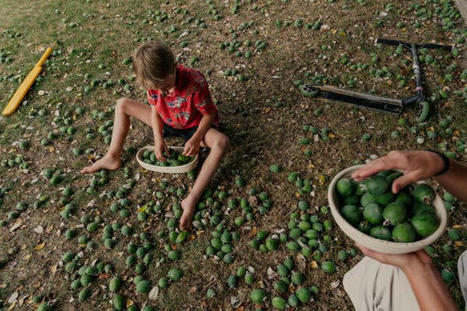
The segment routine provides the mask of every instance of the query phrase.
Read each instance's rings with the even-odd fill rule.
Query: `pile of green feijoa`
[[[336,189],[338,194],[340,211],[345,220],[360,231],[373,237],[384,240],[399,242],[412,242],[426,238],[435,232],[438,228],[440,223],[432,203],[436,196],[434,190],[427,184],[410,185],[401,190],[396,194],[392,193],[392,184],[394,180],[401,176],[401,172],[389,170],[391,171],[383,171],[360,182],[347,178],[341,178],[337,183]]]
[[[146,149],[142,155],[142,160],[146,163],[153,165],[166,167],[169,166],[179,166],[184,165],[190,163],[194,157],[186,156],[176,150],[170,149],[170,154],[163,154],[166,158],[166,162],[159,161],[153,151]]]

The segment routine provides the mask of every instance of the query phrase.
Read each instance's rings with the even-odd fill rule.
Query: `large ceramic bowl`
[[[357,166],[353,166],[343,170],[334,177],[328,189],[328,199],[332,215],[342,231],[354,241],[369,249],[384,253],[393,254],[403,254],[413,252],[422,249],[431,244],[441,236],[446,229],[447,221],[447,214],[442,200],[437,193],[433,204],[436,214],[440,220],[440,224],[437,230],[431,235],[421,240],[409,243],[395,242],[378,239],[372,237],[360,231],[345,220],[341,214],[336,186],[338,181],[342,178],[348,177],[363,165],[359,165]]]
[[[197,167],[198,161],[198,155],[196,155],[192,161],[186,164],[178,166],[159,166],[150,164],[143,161],[142,155],[145,150],[153,151],[154,146],[147,146],[142,148],[137,152],[136,157],[137,162],[145,169],[161,173],[166,173],[175,174],[186,173],[192,170]],[[184,147],[172,146],[167,147],[180,152],[184,150]]]

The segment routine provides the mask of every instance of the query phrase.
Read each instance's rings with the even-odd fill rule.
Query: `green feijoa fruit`
[[[109,283],[109,289],[111,292],[115,292],[116,291],[120,288],[121,284],[121,279],[118,277],[114,277]]]
[[[77,234],[77,233],[74,229],[70,229],[66,231],[65,234],[66,239],[69,240],[73,239]]]
[[[457,200],[457,198],[450,193],[449,192],[445,192],[443,196],[443,199],[448,202],[453,203],[455,203]]]
[[[244,279],[246,284],[250,285],[254,283],[255,279],[254,275],[252,273],[248,272],[245,275]]]
[[[78,297],[80,302],[81,301],[85,301],[89,298],[91,294],[90,289],[86,287],[87,288],[85,288],[80,291]]]
[[[181,256],[180,257],[180,252],[176,250],[171,250],[168,254],[168,258],[173,261],[179,260]]]
[[[143,264],[139,263],[136,264],[134,269],[137,274],[142,274],[145,270],[145,266]]]
[[[295,294],[291,294],[288,298],[288,302],[287,300],[288,305],[294,308],[298,306],[300,302],[296,295]]]
[[[345,205],[340,211],[343,217],[351,224],[356,227],[358,224],[362,219],[362,214],[358,207],[354,205]]]
[[[291,182],[295,182],[296,181],[298,176],[298,172],[291,172],[288,176],[288,180]]]
[[[160,278],[158,282],[158,286],[163,289],[167,288],[168,284],[168,278],[164,277],[163,277],[161,278]]]
[[[298,288],[295,294],[300,302],[304,304],[308,303],[310,301],[311,297],[311,295],[309,289],[305,287],[301,287],[299,288]]]
[[[357,227],[359,231],[364,232],[362,233],[370,234],[372,227],[373,226],[366,221],[363,221],[359,223],[358,227]]]
[[[229,288],[233,288],[236,287],[236,286],[238,282],[238,277],[235,275],[230,275],[228,278],[227,283],[229,287]]]
[[[272,306],[276,309],[280,310],[284,310],[286,306],[286,300],[284,298],[280,297],[274,297],[272,300]]]
[[[282,294],[286,293],[288,289],[288,286],[283,280],[279,280],[274,283],[274,289],[277,293]]]
[[[183,271],[179,269],[175,268],[174,268],[168,271],[168,277],[173,281],[178,281],[183,275]]]
[[[305,278],[303,274],[299,272],[296,272],[292,274],[291,281],[296,285],[300,285],[304,282]]]
[[[143,311],[156,311],[156,309],[154,307],[146,305],[142,310]],[[127,311],[131,311],[129,310],[127,309]]]
[[[376,201],[376,197],[373,195],[367,192],[361,197],[360,202],[363,207],[371,203],[377,203]]]
[[[289,275],[290,271],[285,265],[281,264],[277,266],[277,273],[282,277],[287,277]]]
[[[68,252],[63,255],[62,259],[64,263],[67,263],[71,261],[75,258],[75,254],[71,252]]]
[[[71,283],[70,288],[71,286],[71,289],[75,290],[81,287],[81,282],[78,278],[77,280],[75,280]]]
[[[93,223],[89,223],[86,228],[88,232],[93,232],[97,230],[98,228],[98,224],[95,222],[91,222]]]
[[[53,307],[49,305],[49,303],[47,302],[45,302],[41,304],[37,307],[37,311],[52,311],[53,309]]]
[[[360,197],[357,195],[349,195],[349,196],[344,198],[344,201],[345,205],[359,205],[360,201]]]
[[[390,191],[389,191],[379,195],[375,196],[376,201],[377,203],[382,205],[385,206],[392,202],[394,199],[395,195]]]
[[[361,196],[365,193],[366,193],[367,189],[366,191],[366,186],[365,182],[358,182],[357,184],[356,182],[355,195],[360,196]]]
[[[446,268],[444,268],[441,272],[442,278],[448,283],[450,283],[454,281],[455,279],[455,274]]]
[[[383,216],[386,221],[393,225],[396,225],[401,223],[404,222],[407,217],[407,210],[405,206],[401,203],[397,202],[394,202],[389,204],[384,208],[383,212]]]
[[[207,298],[212,298],[214,297],[216,293],[215,292],[212,288],[209,288],[206,293]]]
[[[387,180],[383,176],[375,175],[366,180],[366,186],[369,193],[375,196],[380,195],[384,193],[388,190],[389,186],[389,184]]]
[[[268,238],[265,243],[266,246],[269,251],[273,251],[278,249],[279,242],[278,239]]]
[[[181,243],[185,241],[188,236],[188,232],[186,231],[181,231],[177,236],[176,241],[175,239],[175,243]]]
[[[392,236],[390,231],[387,227],[381,226],[376,226],[371,229],[370,234],[372,237],[384,240],[391,240]]]
[[[416,233],[414,228],[413,227],[410,223],[405,222],[395,226],[392,232],[392,237],[394,241],[399,242],[404,242],[406,243],[415,241],[416,237]]]
[[[435,215],[431,213],[423,212],[416,215],[412,218],[412,224],[416,231],[418,235],[424,238],[434,233],[439,226],[439,220],[436,215]]]
[[[239,267],[238,269],[237,267],[236,275],[239,277],[244,277],[246,273],[246,269],[243,267]]]
[[[417,184],[414,188],[412,192],[412,196],[413,196],[415,200],[429,204],[433,201],[435,197],[435,193],[433,189],[427,184]]]
[[[321,266],[322,270],[330,274],[334,273],[336,270],[335,264],[331,261],[324,261]]]
[[[263,300],[266,296],[266,293],[264,289],[260,289],[256,288],[258,289],[253,289],[250,294],[250,298],[253,303],[258,304],[262,304]]]
[[[427,204],[423,202],[415,201],[410,207],[409,209],[411,213],[412,216],[422,213],[433,213],[434,211],[431,205]]]
[[[127,257],[126,261],[126,265],[130,267],[134,265],[136,262],[136,257],[133,255],[131,255]]]
[[[380,225],[384,221],[382,209],[375,203],[370,203],[364,207],[363,212],[364,219],[369,223],[373,225]]]
[[[301,221],[298,225],[299,229],[300,229],[304,232],[305,232],[311,228],[311,224],[307,221]]]
[[[298,251],[300,249],[300,245],[296,242],[295,241],[291,241],[286,244],[287,249],[291,251]]]
[[[313,222],[312,227],[313,230],[320,232],[323,230],[323,225],[321,223],[317,222]],[[311,218],[310,219],[311,221]]]
[[[145,280],[140,280],[136,285],[136,291],[139,293],[145,293],[149,292],[151,288],[150,283],[149,281]]]
[[[232,246],[229,244],[223,244],[221,248],[221,251],[226,254],[232,252]]]
[[[122,225],[121,232],[122,234],[126,236],[130,236],[132,233],[132,228],[130,226],[126,225],[124,225],[123,227]]]
[[[283,263],[284,266],[288,268],[286,269],[292,270],[294,267],[295,266],[294,262],[293,257],[290,256],[286,258]]]
[[[125,298],[120,294],[116,294],[113,299],[113,305],[115,310],[123,310],[125,306]]]
[[[432,257],[436,254],[436,252],[433,246],[429,245],[427,246],[426,246],[424,250],[426,251],[426,253]]]
[[[353,192],[355,187],[354,183],[349,179],[347,178],[341,178],[337,183],[336,187],[338,192],[341,196],[346,197],[350,196]]]
[[[115,243],[111,238],[108,238],[104,240],[104,245],[107,249],[111,249],[113,248]]]
[[[407,192],[403,190],[396,195],[396,197],[395,202],[399,202],[403,204],[404,206],[408,207],[412,205],[413,200],[411,195]]]
[[[290,230],[289,236],[290,238],[295,240],[299,238],[302,234],[302,230],[299,228],[292,228],[294,229]]]
[[[298,207],[301,210],[305,210],[309,209],[309,203],[306,201],[302,201],[304,200],[300,201],[299,200]]]
[[[460,232],[456,229],[449,229],[448,232],[448,237],[453,241],[459,241],[461,240],[461,236]]]
[[[275,173],[279,173],[281,170],[281,166],[277,164],[272,164],[269,168],[270,172]]]
[[[348,257],[348,252],[345,250],[339,250],[338,255],[338,259],[342,261],[345,261]]]

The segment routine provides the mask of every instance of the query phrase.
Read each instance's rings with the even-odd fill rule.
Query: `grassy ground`
[[[279,244],[278,250],[263,252],[248,245],[258,231],[264,230],[274,237],[285,236],[291,218],[317,215],[320,224],[333,219],[323,206],[327,206],[327,186],[334,175],[342,169],[396,149],[437,149],[465,161],[466,105],[466,74],[457,55],[463,48],[467,32],[451,1],[371,1],[367,0],[305,1],[106,1],[25,1],[3,0],[0,12],[0,102],[6,103],[48,45],[54,49],[43,73],[14,115],[0,119],[0,183],[2,202],[0,206],[0,310],[30,310],[43,300],[53,304],[57,310],[85,310],[110,309],[115,295],[107,287],[111,278],[120,277],[123,281],[118,293],[124,296],[128,307],[150,305],[162,310],[254,310],[249,298],[252,288],[264,288],[268,294],[263,309],[271,309],[271,297],[278,296],[272,286],[279,277],[272,271],[289,256],[293,256],[296,270],[306,275],[302,286],[318,288],[310,303],[299,308],[308,310],[353,309],[340,283],[344,274],[362,258],[358,252],[352,253],[353,243],[336,227],[319,233],[319,243],[325,245],[306,257]],[[231,140],[232,146],[212,184],[212,196],[206,195],[208,206],[197,214],[197,228],[184,243],[174,243],[171,224],[179,215],[178,201],[193,183],[189,176],[165,176],[145,171],[134,160],[135,150],[151,142],[151,129],[135,120],[125,146],[123,167],[117,171],[82,177],[78,170],[104,154],[107,149],[115,101],[122,96],[145,100],[144,90],[136,86],[131,68],[126,60],[140,43],[159,37],[172,47],[180,62],[203,72],[209,81],[212,94],[221,112],[222,128]],[[425,82],[432,109],[430,117],[424,125],[415,121],[417,109],[410,106],[399,116],[357,109],[301,96],[298,86],[303,83],[326,84],[401,98],[410,96],[414,89],[410,53],[373,43],[379,37],[419,42],[435,42],[455,46],[453,53],[435,50],[421,50]],[[453,240],[446,235],[435,243],[433,259],[439,267],[457,273],[456,260],[465,248],[466,219],[463,204],[455,203],[449,213],[449,228],[458,229],[462,236]],[[233,263],[206,254],[206,247],[224,230],[233,234]],[[83,299],[83,287],[72,289],[73,280],[83,279],[82,266],[104,268],[98,271],[87,286],[90,297]],[[241,226],[234,225],[234,218],[247,214],[248,208],[231,208],[227,202],[232,198],[248,198],[253,218]],[[156,283],[172,268],[183,269],[183,278],[159,290]],[[292,170],[311,182],[311,188],[301,192],[286,178]],[[256,279],[249,285],[241,277],[236,284],[233,276],[239,266],[248,267]],[[138,274],[150,282],[151,294],[137,292],[133,280]],[[55,187],[43,174],[45,169],[57,170],[62,179]],[[448,285],[461,308],[463,303],[456,276]],[[141,249],[134,258],[139,265],[127,265],[130,242]],[[324,261],[335,261],[338,271],[329,275],[319,268]],[[75,268],[63,261],[66,252],[74,253]],[[180,259],[172,262],[167,256],[170,249],[179,251]],[[308,211],[298,210],[297,205],[302,199],[311,203]],[[304,124],[317,127],[318,135],[302,130]],[[282,166],[281,173],[270,173],[269,168],[273,163]],[[337,254],[341,249],[353,254],[341,261]],[[247,183],[242,188],[234,185],[239,176]],[[132,227],[132,234],[122,234],[120,227]],[[285,298],[296,291],[297,285],[291,285]],[[66,187],[72,188],[72,195],[61,194]],[[268,193],[269,199],[260,199],[259,192]],[[305,136],[313,142],[300,144]],[[219,192],[226,192],[226,198],[219,199]],[[439,134],[433,140],[431,132]]]

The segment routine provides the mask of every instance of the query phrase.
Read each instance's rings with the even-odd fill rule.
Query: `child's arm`
[[[211,113],[209,114],[205,114],[202,118],[198,127],[198,128],[192,137],[186,142],[183,154],[187,156],[192,156],[196,155],[199,151],[200,145],[206,133],[210,128],[215,117],[215,113]]]
[[[153,131],[155,146],[154,151],[156,155],[156,158],[161,161],[166,161],[166,159],[163,154],[164,150],[168,152],[168,149],[163,138],[163,133],[162,135],[163,127],[163,122],[155,106],[151,104],[151,120]]]

